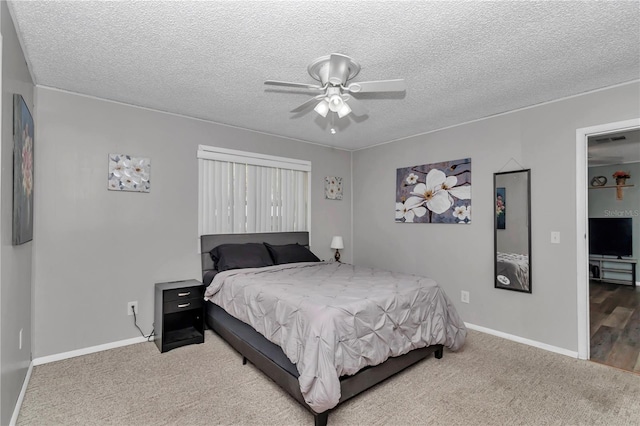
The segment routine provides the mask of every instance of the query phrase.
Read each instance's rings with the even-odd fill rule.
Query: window
[[[199,181],[199,235],[210,234],[268,232],[305,231],[309,230],[309,190],[311,163],[307,161],[265,155],[200,145],[198,149]]]

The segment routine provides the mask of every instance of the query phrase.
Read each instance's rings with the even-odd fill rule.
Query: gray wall
[[[17,93],[22,95],[35,119],[34,106],[34,87],[5,1],[0,4],[0,26],[2,34],[2,112],[0,195],[1,222],[0,227],[0,313],[2,318],[0,332],[0,392],[1,396],[0,415],[0,424],[8,424],[11,417],[31,359],[32,337],[32,241],[19,246],[12,246],[13,167],[13,94]],[[36,132],[35,136],[34,159],[37,165],[38,157],[38,136]],[[19,333],[23,329],[23,347],[19,350]]]
[[[354,236],[355,263],[426,275],[436,279],[450,296],[465,321],[481,326],[577,352],[576,225],[576,129],[640,117],[640,85],[635,83],[543,105],[440,131],[354,152],[353,158]],[[493,173],[500,170],[512,157],[525,167],[532,169],[532,295],[493,288]],[[468,226],[437,224],[408,224],[394,223],[395,172],[400,167],[458,159],[472,157],[472,224]],[[561,231],[561,244],[550,244],[550,231]],[[460,304],[460,290],[470,291],[470,304]]]
[[[157,282],[200,277],[200,258],[197,252],[197,145],[202,144],[308,160],[312,161],[311,224],[311,248],[320,257],[328,260],[332,255],[330,244],[332,234],[345,237],[345,261],[352,260],[351,221],[350,152],[339,150],[106,101],[37,87],[37,107],[38,161],[36,165],[36,195],[34,256],[35,308],[35,358],[140,336],[133,324],[133,317],[126,315],[127,301],[139,301],[139,324],[147,334],[151,331],[153,316],[153,285]],[[107,191],[107,157],[109,153],[122,153],[151,158],[151,192],[147,194]],[[344,199],[340,201],[324,200],[324,176],[342,176],[345,180]]]
[[[637,259],[640,257],[640,163],[629,163],[631,164],[613,165],[607,166],[589,167],[588,172],[588,182],[595,176],[604,176],[608,180],[606,186],[610,186],[615,185],[615,180],[612,176],[615,171],[621,170],[629,172],[631,177],[625,182],[629,185],[635,185],[632,187],[627,187],[623,188],[623,200],[616,200],[616,189],[612,188],[590,189],[588,193],[589,218],[616,217],[633,217],[633,257]]]

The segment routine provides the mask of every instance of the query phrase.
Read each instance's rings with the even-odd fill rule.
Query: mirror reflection
[[[531,275],[530,271],[531,259],[530,196],[530,170],[519,170],[510,172],[494,173],[494,182],[495,211],[494,234],[495,258],[495,287],[512,290],[531,293]]]

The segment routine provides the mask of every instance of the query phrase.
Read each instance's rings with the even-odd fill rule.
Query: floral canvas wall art
[[[341,177],[327,176],[325,179],[325,198],[333,200],[342,200],[343,196],[342,179]]]
[[[397,169],[396,202],[396,210],[395,221],[402,223],[446,223],[467,224],[471,223],[471,158],[428,164]]]
[[[498,187],[496,190],[496,221],[497,229],[506,229],[506,188],[502,187]]]
[[[150,192],[150,158],[138,158],[123,154],[109,154],[109,162],[108,189],[116,191]]]
[[[25,102],[21,95],[14,94],[13,102],[14,112],[14,123],[13,127],[14,143],[13,188],[13,214],[12,237],[13,245],[19,245],[33,240],[33,159],[34,125],[33,119]]]

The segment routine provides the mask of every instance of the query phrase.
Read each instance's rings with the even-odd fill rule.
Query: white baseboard
[[[569,350],[529,339],[480,326],[465,322],[466,328],[481,332],[517,342],[549,351],[574,358],[578,358],[578,352]]]
[[[30,379],[34,365],[33,361],[30,363],[17,401],[9,424],[10,426],[14,426],[16,425],[19,414]]]
[[[35,358],[32,363],[36,366],[79,356],[116,348],[129,345],[146,342],[147,338],[141,336],[134,338],[128,339],[109,343],[66,352],[42,357]],[[152,337],[151,341],[153,341]]]

